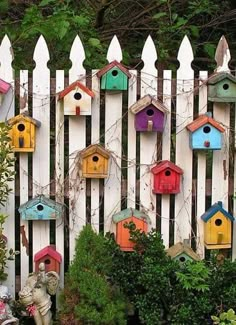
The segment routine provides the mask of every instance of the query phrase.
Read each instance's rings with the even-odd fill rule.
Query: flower
[[[36,306],[33,304],[29,305],[26,307],[27,313],[28,311],[29,316],[34,316],[36,311]]]

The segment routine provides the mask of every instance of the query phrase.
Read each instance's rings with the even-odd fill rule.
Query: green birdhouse
[[[106,90],[108,90],[113,91],[111,90],[118,91],[127,90],[128,88],[128,80],[131,76],[131,75],[127,69],[120,63],[116,61],[112,61],[112,62],[100,70],[97,74],[98,78],[101,78],[101,89]]]
[[[208,100],[214,102],[236,102],[236,78],[232,75],[229,73],[224,72],[220,72],[211,77],[208,81]]]

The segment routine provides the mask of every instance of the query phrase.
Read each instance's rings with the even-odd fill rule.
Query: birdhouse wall
[[[201,127],[197,130],[192,133],[192,135],[190,132],[190,146],[192,149],[207,150],[211,149],[212,150],[220,150],[222,146],[222,133],[210,124],[205,124],[205,125]]]
[[[130,217],[117,223],[116,230],[116,241],[119,246],[120,246],[121,250],[126,251],[133,251],[134,243],[128,239],[130,239],[130,234],[129,229],[125,228],[124,229],[124,225],[130,222],[132,222],[136,225],[136,229],[138,229],[146,233],[147,231],[147,223],[143,220],[137,218],[133,216]]]
[[[9,134],[11,138],[11,142],[15,152],[33,152],[35,148],[35,125],[29,122],[25,121],[21,121],[21,122],[14,124],[11,129],[9,133]]]
[[[227,218],[219,211],[216,214],[205,223],[204,224],[204,239],[205,243],[207,246],[207,248],[224,248],[231,247],[231,221]]]
[[[46,272],[53,271],[58,272],[56,273],[60,274],[60,263],[54,259],[49,255],[46,255],[40,259],[39,260],[35,262],[35,272],[38,272],[39,270],[39,264],[43,262],[44,264],[45,262],[45,270]]]
[[[75,89],[68,93],[64,98],[64,115],[91,115],[91,97],[80,89]]]
[[[208,87],[208,98],[210,101],[217,102],[236,102],[236,84],[230,80],[226,78],[220,81],[215,84],[211,85],[211,83]]]
[[[119,68],[115,67],[113,67],[113,68],[103,75],[101,79],[101,89],[112,90],[127,90],[128,86],[128,78]]]
[[[193,261],[193,260],[190,256],[183,252],[184,253],[182,253],[178,255],[173,259],[176,261],[178,261],[182,263],[189,261]]]
[[[82,166],[82,173],[83,177],[90,178],[104,178],[108,176],[108,159],[104,157],[97,153],[95,153],[83,159]]]
[[[29,208],[26,208],[21,214],[23,220],[54,220],[60,217],[60,213],[58,212],[52,208],[40,202],[34,206]]]
[[[154,187],[153,192],[159,194],[157,193],[162,194],[160,193],[166,194],[170,193],[172,194],[179,193],[180,189],[180,175],[171,169],[168,168],[153,176],[155,177],[154,178]]]
[[[149,131],[163,132],[164,126],[164,113],[158,110],[155,106],[151,105],[150,105],[144,109],[136,114],[135,117],[135,129],[138,131],[148,131],[148,121],[152,122],[153,125],[151,130]]]

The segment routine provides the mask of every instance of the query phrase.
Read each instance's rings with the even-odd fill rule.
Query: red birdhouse
[[[43,262],[44,263],[45,263],[46,272],[53,271],[57,272],[59,275],[60,271],[60,266],[62,259],[61,254],[57,252],[54,245],[51,245],[44,248],[37,253],[36,253],[34,257],[35,267],[35,272],[38,272],[39,268],[39,264]]]
[[[11,86],[10,84],[1,79],[0,80],[0,93],[5,94],[7,93]]]
[[[157,194],[175,194],[180,192],[180,178],[183,173],[183,170],[170,161],[164,160],[159,163],[154,167],[150,170],[154,175],[154,185],[153,192]]]

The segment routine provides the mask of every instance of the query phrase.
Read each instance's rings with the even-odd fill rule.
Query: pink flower
[[[34,316],[34,315],[36,311],[36,306],[32,304],[32,305],[27,306],[26,309],[29,315],[30,316]]]
[[[0,300],[0,314],[2,315],[6,313],[5,304],[4,302]]]

